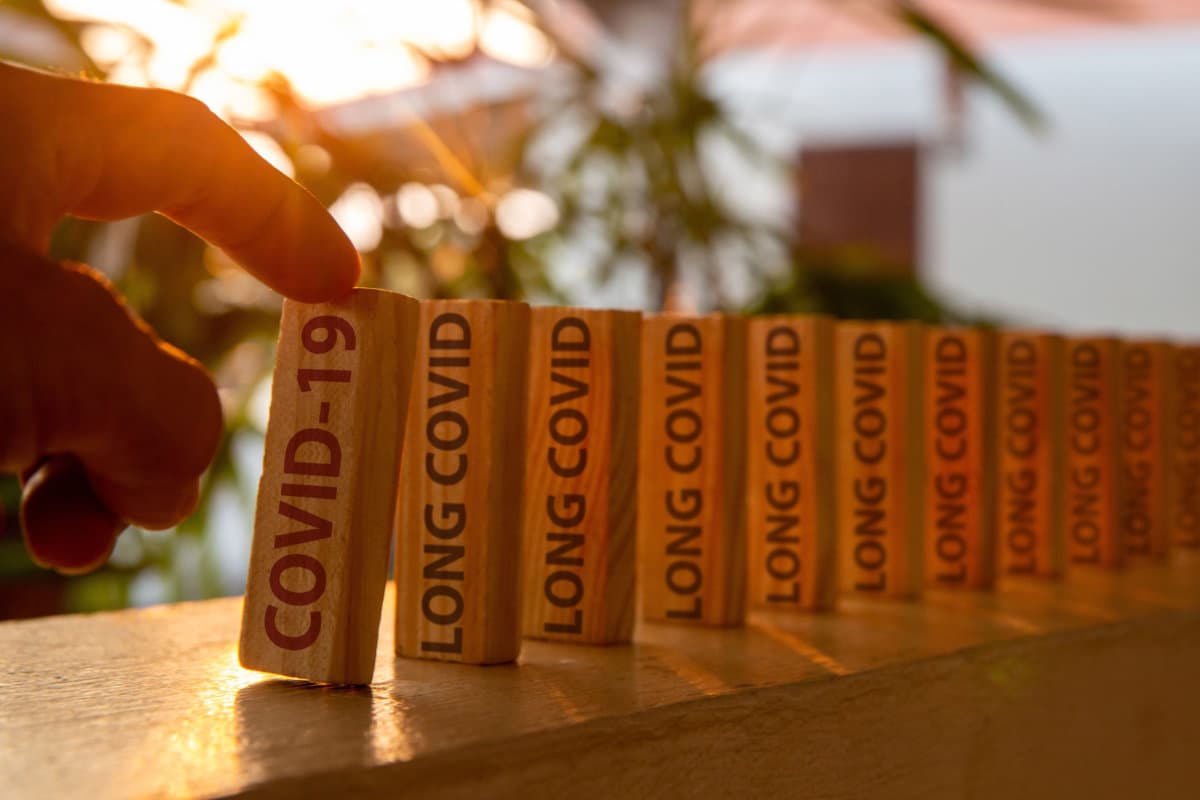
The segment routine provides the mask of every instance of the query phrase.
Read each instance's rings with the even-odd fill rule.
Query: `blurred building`
[[[1104,329],[1127,333],[1200,335],[1200,320],[1190,299],[1200,291],[1200,229],[1193,221],[1200,198],[1200,4],[1181,0],[1132,0],[1101,3],[987,1],[922,3],[978,47],[1045,114],[1046,126],[1036,135],[1024,129],[993,95],[974,89],[960,99],[939,54],[870,19],[855,19],[820,2],[777,4],[745,0],[722,7],[732,21],[712,72],[719,96],[769,132],[780,148],[801,152],[801,234],[822,244],[869,239],[899,264],[907,257],[949,298],[1020,321],[1079,330]]]

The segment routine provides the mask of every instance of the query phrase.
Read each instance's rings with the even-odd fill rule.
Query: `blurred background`
[[[0,58],[99,80],[180,90],[203,100],[271,163],[306,186],[327,206],[362,254],[366,283],[422,297],[494,297],[622,308],[826,312],[842,316],[1006,323],[1172,337],[1200,337],[1200,224],[1200,0],[349,0],[332,4],[261,0],[6,0],[0,3]],[[201,359],[218,378],[228,433],[207,479],[199,512],[172,532],[126,531],[104,570],[67,580],[30,564],[15,524],[18,484],[1,478],[0,619],[240,594],[244,583],[280,300],[216,251],[160,217],[150,216],[109,224],[67,220],[55,233],[52,256],[86,261],[109,275],[161,336]]]

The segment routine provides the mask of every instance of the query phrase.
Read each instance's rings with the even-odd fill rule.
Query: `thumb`
[[[21,524],[29,554],[35,563],[65,574],[80,574],[94,570],[106,561],[113,548],[117,537],[125,527],[125,522],[113,514],[97,497],[88,480],[84,469],[74,457],[61,455],[52,457],[37,465],[30,473],[24,483],[20,512]]]
[[[211,461],[221,434],[220,405],[211,379],[199,364],[162,341],[121,302],[104,277],[84,266],[55,264],[25,251],[0,253],[7,265],[0,273],[0,284],[16,283],[0,293],[4,314],[0,315],[0,344],[19,342],[0,364],[5,384],[20,388],[14,409],[0,418],[0,427],[11,426],[16,433],[0,431],[0,468],[26,469],[50,455],[71,454],[81,467],[95,498],[113,517],[154,529],[176,524],[194,509],[198,495],[198,478]],[[28,489],[48,492],[54,484],[83,491],[83,483],[62,480],[67,470],[60,466]],[[53,515],[25,513],[26,533],[32,543],[48,533],[36,529],[41,521],[56,519]],[[71,507],[77,511],[89,504],[83,501]]]

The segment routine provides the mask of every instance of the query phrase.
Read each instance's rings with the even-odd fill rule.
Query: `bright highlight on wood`
[[[359,289],[340,302],[317,305],[284,302],[250,563],[239,652],[244,667],[322,682],[364,684],[371,681],[385,583],[404,419],[409,399],[418,310],[416,301],[390,292]]]

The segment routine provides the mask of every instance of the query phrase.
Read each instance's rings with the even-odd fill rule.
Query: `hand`
[[[337,225],[311,195],[259,158],[241,137],[196,100],[170,92],[107,85],[57,77],[0,63],[0,354],[0,471],[23,474],[22,526],[33,560],[64,572],[84,572],[103,564],[126,523],[157,529],[175,525],[196,508],[199,477],[213,458],[222,428],[219,401],[211,379],[198,363],[163,342],[124,305],[104,278],[82,265],[52,263],[46,257],[52,228],[65,215],[106,221],[156,210],[219,247],[259,279],[286,296],[310,303],[334,299],[350,291],[360,275],[357,254]]]

